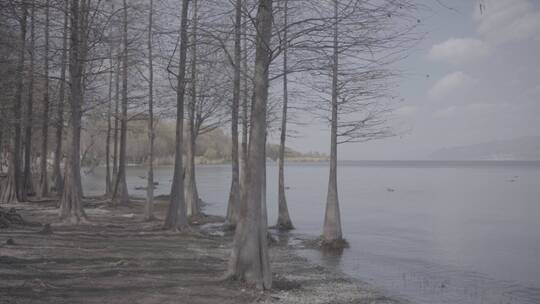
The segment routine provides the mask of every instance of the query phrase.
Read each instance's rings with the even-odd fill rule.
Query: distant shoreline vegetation
[[[197,137],[195,159],[196,164],[227,164],[231,162],[231,147],[232,143],[230,135],[226,134],[220,127]],[[106,137],[102,135],[104,130],[87,128],[83,133],[81,142],[82,162],[82,167],[95,167],[104,165],[106,141]],[[127,163],[131,166],[136,165],[143,165],[147,163],[148,150],[149,148],[146,123],[138,121],[132,121],[130,127],[127,138],[127,144],[130,148],[126,152]],[[169,122],[161,122],[156,125],[156,136],[154,146],[154,164],[159,166],[174,165],[175,125]],[[317,152],[310,152],[304,153],[285,147],[285,157],[288,162],[321,162],[328,161],[328,155]],[[268,143],[266,150],[267,158],[274,161],[278,160],[279,144]],[[115,153],[111,150],[111,163]]]

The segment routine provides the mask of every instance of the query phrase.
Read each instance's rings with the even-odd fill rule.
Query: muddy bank
[[[183,234],[160,231],[161,221],[143,222],[143,201],[135,201],[128,206],[113,208],[105,199],[93,198],[86,201],[86,210],[92,225],[62,226],[57,224],[56,201],[24,203],[14,206],[27,222],[51,223],[51,229],[44,234],[44,226],[12,226],[0,230],[0,303],[399,303],[375,291],[371,287],[348,278],[341,274],[312,264],[294,254],[284,239],[271,246],[271,256],[274,275],[274,289],[263,293],[248,289],[237,282],[219,280],[225,270],[232,237],[221,232],[221,217],[199,219],[192,232]],[[159,218],[163,218],[166,202],[157,202],[156,211]]]

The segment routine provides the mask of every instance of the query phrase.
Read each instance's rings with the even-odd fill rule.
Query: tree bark
[[[229,275],[237,279],[253,285],[260,289],[270,289],[272,282],[268,252],[266,218],[266,210],[262,207],[264,156],[265,147],[266,119],[269,81],[268,77],[271,53],[270,46],[272,23],[272,0],[260,0],[258,5],[257,20],[257,33],[253,101],[248,158],[247,183],[245,198],[239,209],[239,218],[235,232],[233,248],[228,267]]]
[[[120,147],[118,171],[113,198],[114,204],[126,204],[129,202],[129,198],[126,179],[126,168],[127,146],[127,140],[128,98],[127,94],[128,86],[128,42],[127,35],[128,31],[127,22],[127,4],[126,0],[123,0],[123,34],[122,75],[122,99],[121,110],[122,110],[120,122]]]
[[[244,52],[242,60],[243,76],[243,84],[244,88],[243,92],[242,111],[242,133],[241,154],[240,187],[240,201],[246,200],[244,196],[246,185],[247,159],[249,123],[249,109],[250,105],[249,100],[248,71],[247,59],[248,55],[247,46],[248,41],[247,38],[247,26],[246,17],[243,13],[242,19],[243,49],[243,53]],[[245,7],[247,0],[243,0],[243,6]]]
[[[45,1],[45,41],[44,70],[45,68],[44,83],[45,89],[43,100],[42,134],[41,142],[40,165],[40,176],[37,196],[40,198],[47,197],[49,191],[47,170],[48,142],[49,111],[49,39],[49,0]]]
[[[117,61],[116,63],[115,84],[115,110],[114,119],[113,152],[113,178],[112,176],[113,181],[113,185],[116,186],[116,182],[118,174],[118,145],[119,117],[120,95],[120,85],[121,57],[118,53],[116,57]],[[114,187],[112,191],[115,191]]]
[[[199,198],[196,184],[195,169],[195,164],[196,130],[196,115],[197,93],[197,34],[198,12],[198,4],[197,0],[193,0],[193,15],[192,22],[193,26],[192,31],[192,50],[191,73],[191,100],[188,106],[188,139],[186,153],[186,158],[188,162],[185,171],[186,184],[185,195],[187,210],[187,216],[196,216],[200,214]]]
[[[171,190],[170,201],[164,225],[164,229],[181,230],[188,226],[187,220],[186,207],[184,196],[184,188],[183,155],[183,134],[184,112],[185,86],[186,88],[185,79],[187,45],[188,41],[187,32],[187,24],[189,4],[189,0],[182,0],[182,15],[180,31],[180,51],[179,70],[177,78],[177,110],[176,133],[175,156],[175,163]]]
[[[5,125],[4,123],[6,119],[4,115],[4,113],[0,113],[0,173],[3,173],[4,166],[3,165],[4,145],[3,138],[4,140],[4,131]],[[1,185],[0,187],[0,194],[1,192]]]
[[[282,116],[280,140],[278,170],[278,217],[276,227],[281,230],[289,230],[294,229],[289,213],[285,193],[284,171],[285,153],[285,148],[287,121],[288,99],[288,61],[287,53],[288,49],[287,35],[288,17],[288,0],[284,0],[284,28],[283,39],[284,43],[283,48],[283,95]]]
[[[65,0],[64,22],[63,35],[60,78],[58,104],[57,115],[58,115],[56,127],[56,138],[55,155],[53,167],[53,185],[55,193],[61,193],[62,191],[63,180],[60,166],[62,159],[62,142],[64,122],[64,113],[65,91],[67,60],[67,49],[69,13],[69,4],[68,0]]]
[[[113,82],[114,72],[113,53],[112,42],[109,47],[109,58],[110,64],[108,93],[107,116],[107,124],[105,158],[106,168],[105,191],[105,195],[109,197],[112,193],[111,175],[110,156],[110,152],[112,125],[111,121],[112,111],[112,98]]]
[[[331,120],[331,132],[330,155],[330,169],[325,216],[324,222],[323,235],[323,241],[329,245],[336,244],[343,241],[342,234],[337,184],[337,143],[338,111],[338,58],[338,0],[334,0],[334,26],[333,49],[332,80]]]
[[[231,150],[232,173],[231,185],[228,204],[227,215],[228,224],[234,227],[238,220],[238,211],[237,211],[240,200],[239,161],[238,145],[239,141],[238,126],[239,106],[241,95],[241,44],[242,3],[242,0],[236,0],[236,8],[234,34],[235,38],[234,49],[234,68],[233,91],[233,96],[231,110],[232,115],[231,122],[232,152]]]
[[[33,103],[35,75],[35,1],[30,1],[31,9],[30,35],[29,56],[29,69],[28,94],[26,101],[25,117],[23,125],[25,126],[24,149],[24,165],[23,182],[20,191],[22,200],[26,202],[28,194],[29,193],[33,194],[34,190],[33,183],[33,179],[31,167],[32,163],[31,161],[33,116]]]
[[[186,186],[185,193],[186,204],[187,212],[187,216],[196,216],[200,214],[200,210],[198,190],[196,184],[195,158],[196,136],[195,131],[192,125],[191,118],[188,126],[190,129],[188,133],[188,140],[186,148],[186,158],[188,163],[185,169]]]
[[[147,194],[145,212],[145,220],[148,221],[154,219],[153,211],[154,187],[154,171],[153,167],[154,155],[154,141],[155,137],[154,130],[153,96],[153,20],[153,0],[150,0],[148,33],[148,52],[149,74],[149,88],[148,111],[149,116],[148,121],[149,154],[148,155]]]
[[[87,221],[82,205],[82,195],[80,169],[80,145],[81,125],[83,96],[82,91],[82,55],[84,46],[81,42],[80,15],[85,13],[80,11],[79,4],[79,0],[71,0],[71,5],[70,9],[71,15],[70,46],[70,62],[69,66],[70,72],[70,119],[71,129],[68,158],[66,165],[64,184],[60,207],[60,218],[66,222],[75,224]]]
[[[8,174],[6,182],[1,190],[0,197],[0,202],[9,203],[14,203],[22,201],[21,192],[20,193],[21,183],[20,161],[21,129],[21,114],[22,98],[24,65],[26,49],[27,20],[28,14],[26,0],[22,6],[22,17],[20,21],[20,47],[18,57],[16,76],[16,87],[11,110],[13,117],[12,117],[10,130],[11,134],[11,141],[8,154]]]

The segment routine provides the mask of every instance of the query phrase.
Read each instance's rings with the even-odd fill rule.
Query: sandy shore
[[[0,230],[0,303],[226,303],[404,303],[386,297],[369,286],[328,269],[312,264],[295,254],[293,249],[287,245],[286,237],[271,246],[271,257],[274,276],[274,289],[263,293],[250,289],[237,282],[219,280],[225,270],[232,237],[221,232],[221,217],[211,216],[193,226],[193,232],[180,234],[160,230],[161,221],[142,222],[143,201],[134,201],[128,206],[113,208],[103,199],[86,199],[86,210],[92,225],[70,226],[59,226],[55,201],[16,204],[17,211],[28,221],[52,224],[53,234],[41,234],[42,227],[20,226]],[[156,211],[159,218],[163,218],[166,202],[157,202]],[[7,239],[13,240],[14,245],[7,245]]]

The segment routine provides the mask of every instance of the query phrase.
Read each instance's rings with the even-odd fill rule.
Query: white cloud
[[[529,0],[490,0],[486,2],[486,9],[481,13],[478,5],[473,16],[479,23],[477,28],[477,32],[491,43],[498,44],[528,39],[537,39],[540,34],[540,11],[536,10]]]
[[[428,54],[428,58],[435,61],[442,61],[449,62],[454,64],[467,63],[482,59],[488,56],[491,50],[488,45],[479,39],[465,38],[451,38],[439,44],[433,45]]]
[[[428,97],[433,100],[439,100],[443,99],[451,94],[451,93],[463,91],[473,85],[477,80],[461,71],[457,71],[449,74],[445,76],[441,79],[435,83],[435,84],[428,92]]]

